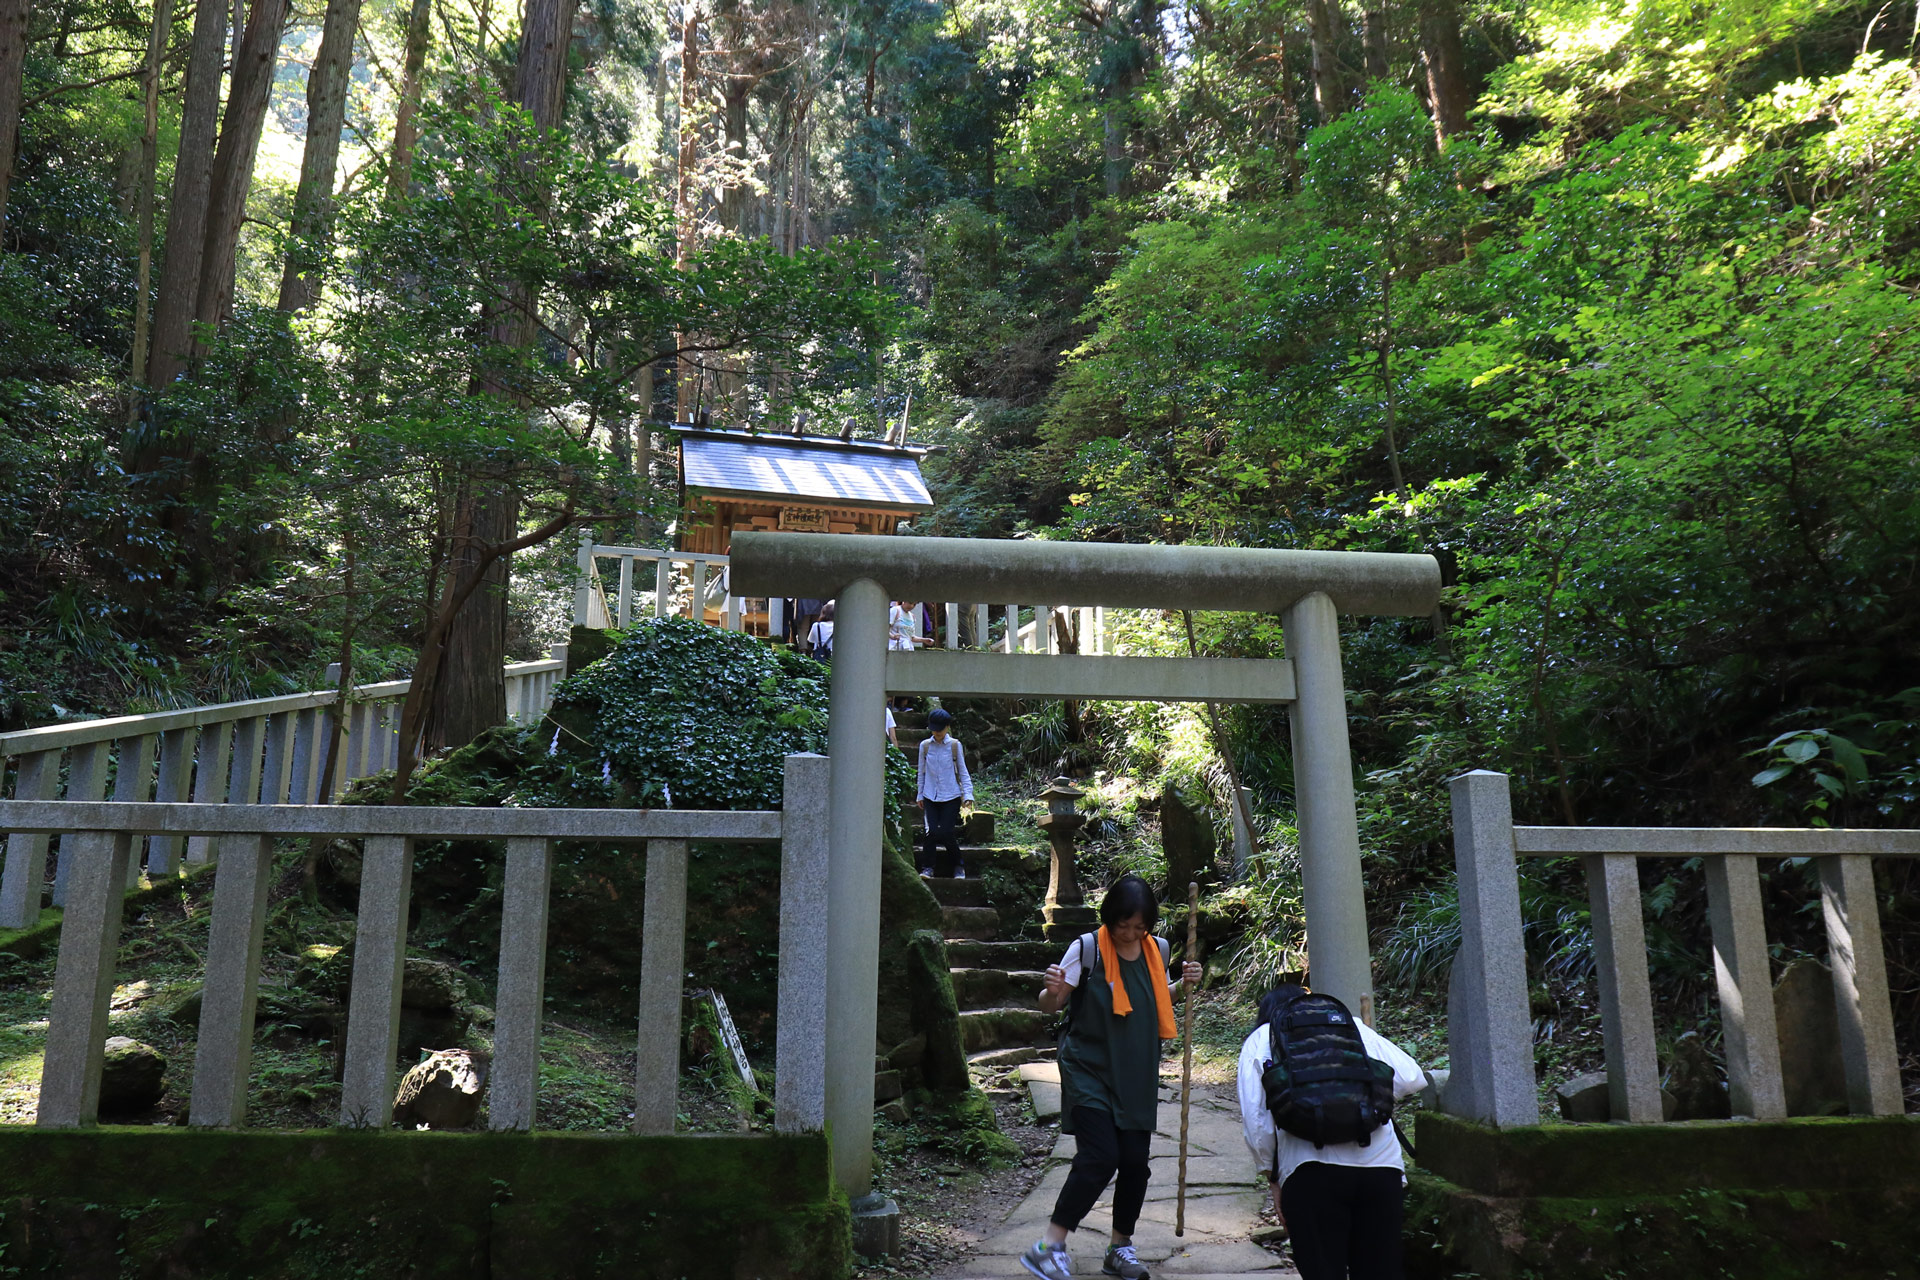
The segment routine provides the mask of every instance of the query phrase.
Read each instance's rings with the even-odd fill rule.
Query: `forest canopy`
[[[1911,821],[1920,783],[1920,450],[1915,447],[1920,166],[1916,9],[1828,0],[1708,5],[1540,0],[885,0],[328,1],[0,4],[0,420],[0,715],[6,727],[310,686],[331,662],[340,681],[412,673],[409,733],[429,749],[461,743],[504,716],[498,666],[562,638],[570,545],[582,528],[615,543],[666,537],[675,493],[664,427],[703,413],[724,425],[827,421],[875,436],[901,423],[932,444],[936,510],[918,533],[1427,551],[1441,559],[1448,590],[1435,618],[1354,625],[1347,640],[1372,856],[1418,880],[1444,829],[1440,780],[1467,766],[1509,770],[1522,811],[1559,821]],[[1236,767],[1276,816],[1291,807],[1283,723],[1240,710],[1224,726]],[[1217,653],[1277,653],[1270,620],[1201,617],[1195,642]],[[1143,768],[1181,768],[1172,735],[1114,714],[1120,753]]]

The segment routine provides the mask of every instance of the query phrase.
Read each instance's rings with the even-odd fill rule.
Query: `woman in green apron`
[[[1146,1195],[1151,1137],[1156,1127],[1161,1043],[1177,1035],[1171,999],[1179,984],[1168,981],[1169,943],[1156,937],[1146,946],[1160,909],[1151,887],[1136,875],[1125,875],[1107,891],[1100,910],[1102,928],[1075,941],[1060,963],[1049,968],[1039,1002],[1042,1011],[1053,1013],[1072,1000],[1074,1005],[1059,1056],[1062,1091],[1062,1130],[1076,1136],[1076,1155],[1044,1236],[1021,1257],[1022,1265],[1041,1280],[1069,1280],[1072,1268],[1065,1243],[1111,1180],[1114,1184],[1112,1235],[1102,1272],[1127,1280],[1143,1280],[1150,1273],[1137,1259],[1131,1237]],[[1200,982],[1201,966],[1188,961],[1181,977],[1188,989]]]

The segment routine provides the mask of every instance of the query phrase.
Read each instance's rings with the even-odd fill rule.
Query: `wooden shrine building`
[[[761,432],[676,424],[680,486],[677,550],[712,555],[727,555],[734,530],[892,534],[902,519],[932,511],[932,503],[918,463],[931,450],[908,445],[788,432]]]

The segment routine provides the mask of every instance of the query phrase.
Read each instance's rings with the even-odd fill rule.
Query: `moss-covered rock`
[[[212,1280],[329,1280],[351,1276],[405,1276],[420,1280],[569,1280],[612,1275],[661,1278],[754,1276],[838,1280],[851,1269],[847,1199],[832,1188],[825,1137],[777,1135],[650,1138],[563,1135],[216,1131],[145,1127],[76,1131],[0,1128],[0,1262],[10,1274],[38,1276],[191,1276]]]

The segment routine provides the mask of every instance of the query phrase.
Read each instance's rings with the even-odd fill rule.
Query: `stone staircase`
[[[1059,958],[1054,944],[1036,940],[1001,940],[1001,912],[989,904],[987,874],[996,869],[1038,878],[1020,849],[962,845],[970,879],[933,878],[927,882],[942,910],[953,984],[959,1008],[963,1045],[972,1060],[998,1066],[1034,1060],[1052,1054],[1052,1017],[1041,1013],[1036,1003],[1045,967]]]

